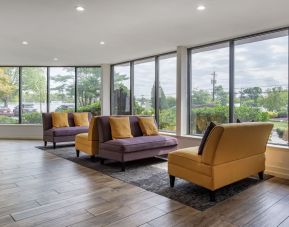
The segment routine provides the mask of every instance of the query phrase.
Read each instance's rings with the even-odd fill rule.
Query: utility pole
[[[211,75],[214,77],[211,79],[211,83],[213,87],[212,100],[214,103],[215,99],[215,86],[217,82],[216,77],[217,76],[215,70]]]

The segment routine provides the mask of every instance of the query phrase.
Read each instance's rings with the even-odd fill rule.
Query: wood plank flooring
[[[164,197],[102,174],[35,148],[38,145],[42,145],[41,141],[24,141],[0,140],[0,226],[20,227],[25,226],[93,226],[140,226],[144,227],[159,226],[266,226],[289,226],[289,181],[277,178],[273,178],[250,188],[243,192],[203,212],[194,209]]]

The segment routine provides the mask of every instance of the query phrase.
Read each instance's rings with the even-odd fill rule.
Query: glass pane
[[[141,115],[154,115],[155,111],[154,109],[155,103],[155,63],[154,59],[145,59],[147,60],[137,61],[134,64],[134,111],[133,109],[134,114]]]
[[[160,130],[169,131],[176,131],[176,54],[161,56],[159,59],[159,126]]]
[[[111,110],[113,115],[126,115],[130,114],[130,64],[128,63],[129,64],[115,65],[114,68],[113,82],[112,103]]]
[[[27,124],[40,124],[42,121],[41,113],[47,111],[47,68],[43,67],[22,67],[22,107],[21,105],[22,112],[22,123]]]
[[[272,38],[270,35],[255,37],[255,41],[253,38],[236,43],[235,50],[235,111],[235,121],[238,119],[243,122],[248,121],[268,121],[274,123],[274,128],[270,140],[271,143],[280,144],[288,144],[288,38],[287,33],[281,32],[278,38],[278,33],[272,33]]]
[[[226,123],[229,119],[229,68],[229,51],[228,42],[221,45],[212,46],[201,49],[191,51],[191,78],[192,98],[191,103],[192,107],[191,114],[191,134],[203,134],[208,124],[212,121],[216,123]]]
[[[101,113],[101,105],[100,101],[101,89],[101,68],[99,67],[80,67],[82,68],[77,68],[77,101],[78,109],[77,107],[78,112],[92,112],[94,116],[95,115],[100,115]]]
[[[0,67],[0,124],[15,124],[19,122],[19,68],[17,67]]]
[[[51,67],[50,70],[50,111],[53,112],[73,112],[75,109],[75,68],[73,67]]]

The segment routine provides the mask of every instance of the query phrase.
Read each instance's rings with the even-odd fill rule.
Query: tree
[[[42,105],[46,100],[46,75],[43,70],[42,68],[36,67],[28,67],[23,69],[23,76],[22,80],[25,82],[22,85],[23,91],[24,91],[29,95],[32,100],[38,100],[39,104],[40,112],[42,112]]]
[[[278,112],[285,108],[288,104],[288,92],[287,90],[283,90],[281,87],[277,87],[275,88],[269,89],[267,90],[267,94],[263,101],[263,105],[267,110],[272,111]]]
[[[124,85],[124,81],[128,80],[129,78],[125,75],[117,73],[114,77],[114,83],[113,98],[112,103],[117,105],[115,105],[113,106],[114,110],[117,114],[126,114],[129,112],[127,107],[127,103],[129,103],[129,90],[125,84]]]
[[[229,97],[227,91],[226,93],[221,85],[218,86],[216,86],[215,89],[215,102],[216,102],[221,105],[223,106],[227,105],[228,101],[229,101]]]
[[[99,69],[97,68],[81,68],[81,70],[78,77],[77,87],[78,99],[78,103],[82,106],[90,105],[98,100],[99,100],[100,96],[101,86],[101,73]]]
[[[204,90],[200,90],[194,89],[192,92],[192,103],[195,105],[205,105],[209,103],[210,103],[211,99],[211,95],[209,94],[210,93]]]
[[[162,87],[160,85],[159,88],[159,108],[160,110],[165,109],[167,109],[168,108],[167,99]],[[152,105],[154,103],[156,99],[155,98],[155,84],[154,84],[151,90],[151,101]]]
[[[12,77],[7,74],[3,68],[0,68],[0,98],[3,102],[4,103],[4,107],[8,107],[8,102],[11,97],[17,89],[17,87],[15,83],[13,81]]]
[[[253,100],[253,106],[255,106],[256,108],[258,99],[260,97],[262,93],[262,89],[259,87],[250,87],[252,88],[247,88],[243,90],[243,94],[250,99]]]

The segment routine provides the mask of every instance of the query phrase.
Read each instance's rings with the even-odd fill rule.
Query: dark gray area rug
[[[126,165],[126,171],[121,173],[120,168],[121,168],[120,163],[107,160],[104,165],[101,165],[99,161],[91,161],[89,156],[88,156],[83,153],[80,154],[80,158],[77,159],[73,145],[64,146],[59,146],[55,150],[51,147],[36,147],[48,152],[81,165],[98,171],[115,178],[124,181],[142,188],[177,201],[181,203],[192,207],[199,210],[203,211],[215,205],[220,202],[233,196],[260,182],[257,176],[250,177],[220,189],[216,193],[216,202],[210,202],[209,199],[208,190],[186,181],[180,179],[176,179],[175,188],[169,188],[169,178],[167,172],[167,162],[165,159],[157,158],[152,158],[129,162]],[[264,179],[266,180],[272,177],[265,174]]]

